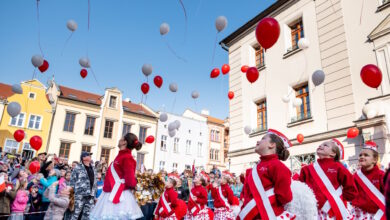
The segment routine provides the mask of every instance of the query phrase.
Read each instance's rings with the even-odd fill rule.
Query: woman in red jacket
[[[312,164],[302,168],[299,180],[307,184],[313,191],[316,197],[318,204],[318,219],[332,219],[339,220],[352,219],[352,216],[346,207],[347,201],[352,201],[357,195],[357,191],[352,174],[339,162],[340,159],[344,159],[344,147],[336,138],[321,144],[317,149],[318,160]]]
[[[185,219],[188,220],[212,220],[213,218],[213,213],[210,208],[207,207],[208,197],[208,195],[205,187],[207,183],[206,184],[206,179],[201,175],[197,175],[194,179],[194,186],[191,190],[189,199],[188,204],[188,210],[187,215]]]
[[[211,194],[214,200],[214,219],[217,220],[231,220],[235,219],[235,217],[233,213],[233,206],[238,206],[239,202],[238,198],[234,196],[234,194],[229,185],[232,180],[231,179],[232,175],[226,171],[224,171],[220,180],[219,181],[219,187],[216,181],[211,185],[210,184]]]
[[[137,181],[135,176],[136,162],[132,156],[131,152],[133,149],[140,150],[142,146],[135,134],[127,133],[124,137],[120,139],[118,146],[120,150],[117,156],[108,168],[102,192],[97,203],[90,214],[90,219],[135,219],[143,217],[142,212],[137,203],[134,196],[131,191],[135,188]]]
[[[280,132],[269,128],[267,135],[266,133],[261,140],[257,142],[255,152],[260,155],[260,161],[255,168],[246,170],[245,181],[243,192],[244,202],[237,219],[245,220],[260,219],[266,220],[271,219],[295,219],[295,215],[285,210],[284,206],[292,201],[291,180],[291,172],[280,160],[286,161],[289,156],[289,151],[286,149],[292,146],[292,145],[288,138]]]
[[[359,155],[359,166],[362,168],[356,172],[353,176],[358,190],[358,195],[352,202],[353,207],[352,212],[354,219],[359,220],[368,219],[366,220],[377,219],[386,219],[385,210],[384,185],[383,180],[384,176],[384,172],[378,168],[377,164],[378,160],[378,148],[375,142],[371,141],[367,141]]]
[[[170,173],[166,182],[165,190],[160,197],[160,199],[154,213],[156,220],[180,220],[186,215],[187,211],[187,206],[183,200],[178,199],[178,194],[175,190],[176,185],[178,181],[181,181],[179,175],[172,173]]]

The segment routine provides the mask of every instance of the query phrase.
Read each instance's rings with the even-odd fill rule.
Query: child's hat
[[[363,147],[363,149],[370,149],[375,151],[378,152],[378,148],[377,144],[373,141],[366,141]]]
[[[335,138],[332,139],[332,140],[336,145],[339,149],[340,155],[340,159],[343,160],[344,160],[344,147],[340,141]]]
[[[282,133],[276,130],[272,129],[268,129],[268,133],[270,134],[274,134],[278,136],[280,138],[281,138],[284,144],[284,147],[287,148],[291,147],[292,145],[292,144],[286,136]]]

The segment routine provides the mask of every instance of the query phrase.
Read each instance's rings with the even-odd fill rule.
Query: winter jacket
[[[27,191],[23,190],[18,190],[16,194],[16,196],[12,204],[11,209],[12,212],[24,212],[29,198],[28,199],[28,195]]]
[[[97,189],[96,178],[97,174],[95,168],[91,165],[94,171],[94,180],[93,185],[94,186],[90,187],[90,182],[87,170],[86,169],[83,164],[84,163],[79,163],[72,172],[71,176],[70,185],[74,190],[75,195],[80,196],[93,196],[93,198],[96,194]]]
[[[58,180],[57,177],[58,176],[49,176],[47,179],[43,178],[40,179],[40,183],[43,187],[39,189],[38,193],[42,195],[42,202],[50,202],[48,198],[44,195],[44,193],[48,187],[49,188],[52,184],[52,183],[56,182]]]
[[[16,191],[14,190],[12,190],[8,192],[7,193],[5,189],[3,192],[0,192],[0,213],[5,214],[10,214],[11,201],[15,199],[16,195]]]
[[[67,195],[55,195],[56,187],[52,185],[44,192],[44,196],[48,198],[50,200],[50,204],[44,218],[46,220],[62,220],[64,216],[64,214],[67,209],[69,205],[69,196]]]

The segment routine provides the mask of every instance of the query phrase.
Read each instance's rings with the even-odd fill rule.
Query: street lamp
[[[228,159],[229,165],[229,170],[230,172],[231,159],[231,158]]]

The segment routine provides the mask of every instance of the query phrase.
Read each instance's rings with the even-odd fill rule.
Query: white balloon
[[[377,116],[377,111],[374,109],[370,109],[367,113],[367,115],[366,115],[368,119],[371,119]]]
[[[301,38],[298,42],[298,47],[301,49],[307,49],[309,46],[310,45],[309,41],[305,38]]]
[[[73,20],[68,20],[66,25],[69,30],[73,32],[78,28],[78,24]]]
[[[175,136],[176,134],[176,130],[170,130],[168,133],[171,138]]]
[[[90,62],[89,58],[85,57],[79,59],[79,63],[82,67],[86,68],[90,68]]]
[[[12,102],[8,104],[7,109],[8,114],[12,117],[16,117],[20,113],[21,109],[21,105],[17,102]]]
[[[33,57],[32,55],[31,61],[34,67],[40,67],[44,62],[44,60],[42,56],[40,55],[34,55]]]
[[[160,26],[160,34],[163,35],[167,34],[170,30],[170,27],[168,23],[162,23]]]
[[[245,126],[244,129],[245,134],[249,135],[250,134],[252,130],[251,126]]]
[[[142,67],[142,71],[145,76],[148,76],[152,73],[153,69],[153,68],[151,64],[144,64]]]
[[[325,73],[321,70],[316,70],[312,75],[312,80],[314,85],[317,86],[321,85],[324,81],[325,77]]]
[[[171,83],[169,86],[170,91],[173,92],[177,92],[178,88],[177,84],[175,83]]]
[[[15,84],[13,85],[12,86],[12,91],[16,94],[23,94],[23,90],[20,84]]]
[[[174,122],[176,129],[179,129],[181,125],[181,122],[179,120],[175,120]]]
[[[227,24],[227,18],[224,16],[221,16],[217,17],[217,18],[215,22],[215,26],[218,32],[220,32],[226,28]]]
[[[298,98],[295,98],[293,102],[293,106],[296,107],[300,106],[301,104],[302,106],[302,99]]]
[[[198,91],[194,91],[191,93],[191,97],[194,99],[197,99],[199,96],[199,92]]]
[[[168,119],[168,115],[165,113],[161,113],[160,116],[160,121],[162,122],[166,122]]]
[[[171,131],[176,129],[176,125],[175,122],[172,122],[168,124],[168,131]]]
[[[286,95],[282,97],[282,101],[285,103],[291,102],[290,101],[290,97],[287,95]]]

